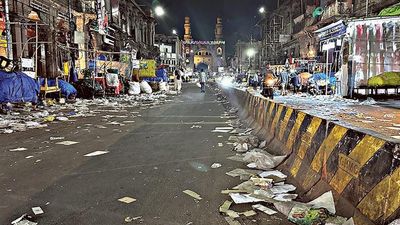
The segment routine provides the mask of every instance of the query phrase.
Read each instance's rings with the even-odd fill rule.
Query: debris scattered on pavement
[[[63,142],[59,142],[55,144],[62,145],[68,146],[77,144],[80,142],[70,141],[61,141]]]
[[[241,225],[240,222],[236,221],[230,217],[225,217],[226,222],[230,225]]]
[[[192,129],[196,129],[194,128],[200,129],[203,127],[199,125],[194,125],[190,128]]]
[[[218,143],[218,147],[223,147],[224,146],[223,143]]]
[[[30,217],[26,214],[24,214],[10,223],[13,225],[36,225],[39,223],[33,222],[31,221],[31,217]]]
[[[130,197],[124,197],[119,199],[118,200],[118,201],[128,204],[132,203],[138,200],[135,199]]]
[[[232,202],[228,200],[227,200],[220,206],[219,211],[222,213],[226,213],[229,209],[232,204]]]
[[[8,151],[13,152],[26,151],[29,149],[22,147],[18,147],[20,148],[11,149]]]
[[[251,210],[241,213],[243,215],[247,217],[250,217],[258,214],[253,210]]]
[[[264,201],[263,200],[255,198],[250,196],[250,194],[231,193],[230,193],[230,197],[231,197],[235,204],[253,203],[260,202]]]
[[[92,157],[102,155],[109,153],[109,151],[94,151],[96,152],[89,153],[83,156],[89,157]]]
[[[64,137],[50,137],[51,142],[52,141],[57,140],[63,140],[66,138]]]
[[[33,207],[32,210],[35,215],[39,215],[44,213],[44,211],[40,208],[42,207]]]
[[[267,215],[271,215],[269,216],[276,214],[277,212],[271,209],[260,204],[255,204],[257,205],[253,205],[252,208],[255,209],[256,209],[267,214]]]
[[[214,169],[220,168],[222,165],[219,163],[215,163],[211,165],[211,168]]]
[[[201,196],[195,192],[190,190],[186,190],[182,192],[198,200],[202,200]]]
[[[129,223],[137,220],[142,219],[142,216],[137,216],[139,217],[126,217],[124,221],[127,223]]]
[[[31,156],[27,156],[24,158],[29,159],[35,157],[33,156],[29,155]]]

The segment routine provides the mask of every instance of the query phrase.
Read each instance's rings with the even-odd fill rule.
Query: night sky
[[[217,16],[222,16],[224,25],[224,37],[227,42],[227,52],[228,56],[234,54],[234,45],[238,40],[249,41],[251,36],[256,39],[260,36],[260,29],[254,25],[261,19],[258,10],[261,5],[267,8],[273,8],[276,4],[276,0],[137,0],[139,3],[154,7],[159,4],[164,7],[166,14],[161,18],[157,18],[157,33],[171,34],[172,29],[176,29],[182,39],[183,37],[184,16],[191,16],[192,35],[194,40],[214,40],[214,31]]]

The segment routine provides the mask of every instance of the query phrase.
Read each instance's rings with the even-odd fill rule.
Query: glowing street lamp
[[[256,53],[254,49],[253,48],[249,48],[251,49],[248,49],[246,53],[248,57],[253,57]]]
[[[265,7],[264,8],[263,6],[259,8],[259,12],[260,14],[264,14],[266,12]]]
[[[156,16],[161,17],[165,14],[165,12],[164,8],[160,6],[156,6],[154,10],[156,15]]]
[[[255,56],[256,52],[253,48],[249,48],[246,52],[247,55],[249,59],[249,68],[250,70],[252,66],[251,63],[251,58]]]
[[[177,30],[175,29],[173,29],[172,32],[173,35],[177,35]]]

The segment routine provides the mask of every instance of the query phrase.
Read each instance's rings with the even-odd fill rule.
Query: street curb
[[[239,109],[240,117],[256,130],[257,135],[268,141],[268,147],[276,154],[284,154],[289,156],[279,168],[287,172],[292,180],[298,185],[301,198],[311,199],[320,195],[329,190],[333,190],[339,214],[348,217],[353,217],[356,225],[379,224],[387,224],[400,215],[400,144],[383,138],[380,136],[346,127],[283,105],[238,89],[223,90],[230,99]]]

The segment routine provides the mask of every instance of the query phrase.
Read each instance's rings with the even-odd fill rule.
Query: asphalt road
[[[51,124],[48,129],[40,129],[0,136],[0,224],[9,224],[14,219],[25,213],[32,214],[31,207],[40,206],[45,213],[35,218],[39,225],[72,225],[123,224],[126,217],[142,217],[130,224],[169,225],[194,225],[227,224],[218,211],[219,207],[228,196],[220,194],[221,190],[231,188],[241,182],[237,179],[226,176],[225,172],[238,168],[243,168],[243,164],[225,159],[234,154],[226,143],[230,135],[210,132],[217,126],[226,126],[227,119],[220,118],[225,110],[210,88],[206,94],[201,94],[198,88],[189,85],[184,87],[184,94],[175,98],[173,102],[142,111],[134,108],[116,113],[103,112],[95,117],[80,118],[75,121]],[[290,224],[283,215],[270,217],[260,214],[253,217],[241,219],[241,224],[260,224],[281,225]],[[58,145],[59,140],[50,141],[50,137],[61,136],[68,141],[79,142],[70,146]],[[199,193],[203,199],[198,201],[183,193],[184,189]],[[94,151],[109,151],[109,154],[93,157],[83,156]],[[136,202],[128,204],[117,201],[123,197],[135,198]],[[8,150],[25,146],[28,151],[12,152]],[[250,206],[235,206],[236,211],[250,210]],[[103,119],[105,115],[128,116],[125,118],[115,118]],[[222,163],[222,167],[218,169],[210,169],[214,162]],[[126,125],[110,125],[110,121],[117,121]],[[195,123],[200,123],[201,128],[191,128]],[[95,125],[101,125],[108,128],[102,129]],[[217,143],[223,143],[223,147],[219,147]]]

